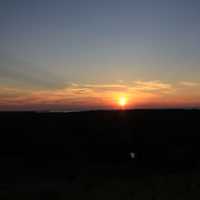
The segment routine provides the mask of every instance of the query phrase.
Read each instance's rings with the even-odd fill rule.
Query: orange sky
[[[196,91],[200,90],[199,83],[182,81],[172,85],[168,83],[155,80],[157,81],[135,81],[128,83],[120,82],[116,84],[80,84],[72,83],[63,88],[47,90],[32,89],[28,88],[0,87],[0,110],[57,110],[102,109],[119,109],[120,107],[118,102],[120,97],[126,97],[127,101],[125,108],[129,109],[143,107],[143,108],[166,107],[198,107],[200,104],[200,94]]]

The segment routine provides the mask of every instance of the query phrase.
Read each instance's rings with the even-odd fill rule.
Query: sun
[[[119,96],[118,102],[119,106],[123,108],[124,107],[127,105],[127,98],[125,96],[121,96],[120,98]]]

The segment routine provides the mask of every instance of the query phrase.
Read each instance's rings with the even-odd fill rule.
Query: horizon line
[[[144,108],[140,107],[142,108],[138,108],[120,109],[94,109],[72,110],[33,110],[29,109],[21,110],[0,110],[0,113],[72,113],[89,112],[107,111],[121,111],[119,112],[132,111],[149,110],[200,110],[200,108],[198,107],[176,107],[178,108],[173,107],[169,107],[165,108],[165,107],[152,108],[148,107],[149,108]]]

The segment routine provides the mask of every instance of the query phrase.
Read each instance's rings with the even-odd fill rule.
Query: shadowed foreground
[[[32,112],[22,113],[0,113],[1,126],[0,145],[0,198],[3,199],[80,199],[84,198],[91,199],[200,199],[200,150],[199,143],[200,139],[199,130],[200,111],[194,110],[136,110],[134,111],[105,111],[70,113],[36,113]],[[131,151],[135,157],[131,157]]]

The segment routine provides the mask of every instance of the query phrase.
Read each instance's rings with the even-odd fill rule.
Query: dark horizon
[[[43,113],[47,112],[51,113],[75,113],[84,112],[88,112],[109,111],[113,112],[111,111],[127,112],[137,110],[142,111],[147,110],[162,110],[160,111],[169,110],[199,110],[200,108],[200,107],[154,107],[156,108],[148,107],[140,107],[136,108],[132,108],[124,109],[117,108],[119,109],[106,109],[102,108],[96,109],[78,109],[66,110],[68,109],[53,110],[43,109],[45,110],[39,109],[40,110],[34,109],[14,110],[0,110],[0,113],[13,112],[30,112]]]

